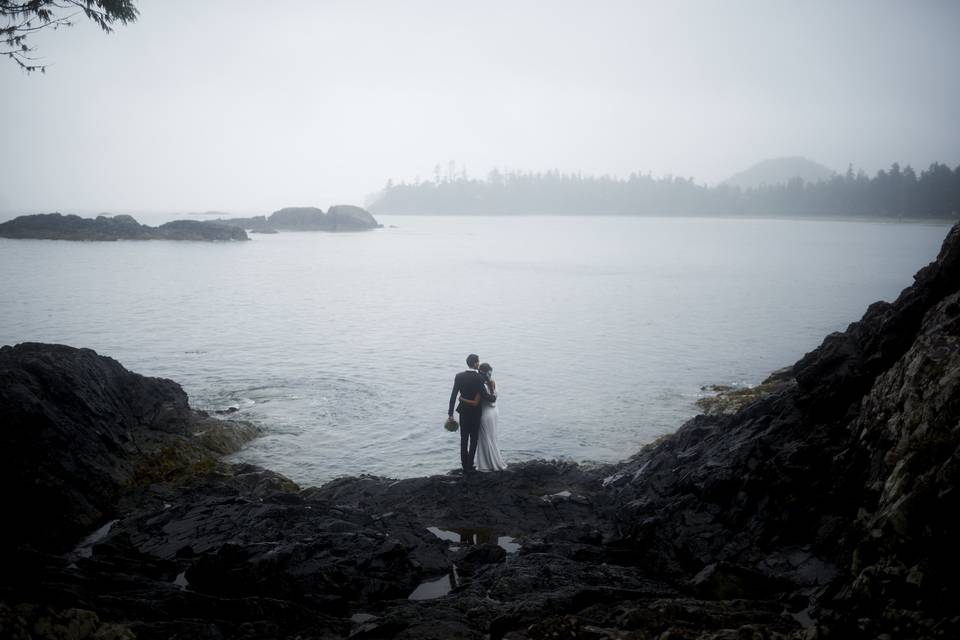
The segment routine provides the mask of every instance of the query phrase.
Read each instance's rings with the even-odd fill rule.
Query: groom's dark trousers
[[[478,405],[476,408],[463,405],[458,410],[460,414],[460,454],[462,467],[467,470],[473,470],[475,457],[478,446],[478,439],[482,408]]]

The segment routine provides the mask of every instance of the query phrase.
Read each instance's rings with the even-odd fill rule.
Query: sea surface
[[[601,462],[620,461],[693,416],[703,385],[752,385],[816,347],[827,333],[843,329],[877,299],[892,300],[936,254],[949,225],[767,219],[382,216],[383,230],[343,234],[311,232],[251,235],[251,242],[222,244],[162,241],[86,243],[0,239],[0,345],[37,340],[91,348],[142,374],[172,378],[184,386],[194,407],[261,424],[266,433],[234,457],[282,472],[305,486],[343,475],[366,473],[396,477],[443,473],[459,466],[458,435],[442,430],[453,377],[471,351],[492,364],[498,381],[501,447],[507,463],[542,457]]]

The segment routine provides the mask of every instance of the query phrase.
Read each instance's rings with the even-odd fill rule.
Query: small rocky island
[[[219,421],[190,408],[183,390],[171,380],[141,377],[91,350],[27,343],[0,348],[0,475],[5,497],[0,543],[0,636],[12,638],[144,639],[189,638],[411,639],[768,640],[960,638],[960,552],[960,294],[960,224],[951,230],[936,261],[924,268],[893,303],[880,302],[756,392],[719,405],[621,463],[594,467],[546,460],[512,465],[505,473],[438,476],[400,480],[369,476],[347,477],[306,489],[269,470],[221,459],[257,433],[249,424]]]
[[[21,216],[0,224],[0,237],[19,239],[46,239],[84,241],[147,240],[225,241],[249,240],[243,228],[214,221],[177,220],[154,227],[141,224],[130,215],[100,216],[86,219],[76,215],[63,215],[58,213]]]
[[[46,239],[86,241],[148,240],[230,241],[235,240],[250,240],[245,230],[255,233],[275,233],[279,231],[311,231],[344,232],[363,231],[382,227],[371,214],[362,208],[350,205],[334,205],[327,212],[315,207],[293,207],[280,209],[269,216],[260,216],[202,221],[177,220],[154,227],[141,224],[130,215],[100,216],[90,218],[57,213],[25,215],[0,224],[0,237],[16,239]]]
[[[330,232],[363,231],[382,227],[370,213],[364,209],[353,205],[334,205],[325,214],[322,209],[311,207],[288,207],[276,211],[269,216],[258,216],[243,218],[218,219],[217,222],[235,225],[256,233],[274,233],[280,231],[326,231]]]

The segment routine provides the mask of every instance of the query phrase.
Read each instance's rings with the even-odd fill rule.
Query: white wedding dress
[[[502,457],[497,442],[498,410],[496,405],[482,400],[482,410],[476,455],[476,470],[483,472],[505,470],[507,466]],[[500,394],[500,388],[498,384],[497,390],[498,398]]]

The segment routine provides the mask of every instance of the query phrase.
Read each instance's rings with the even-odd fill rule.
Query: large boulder
[[[327,215],[332,231],[356,231],[377,228],[381,226],[369,212],[362,208],[351,205],[335,205],[328,210]]]
[[[376,228],[380,226],[371,214],[362,208],[350,205],[335,205],[326,213],[316,207],[292,207],[281,209],[273,213],[267,220],[266,227],[277,230],[306,231],[358,231]]]
[[[218,429],[238,429],[244,433],[240,441],[255,435],[250,426],[216,421],[191,409],[183,389],[171,380],[146,377],[130,372],[112,358],[100,356],[91,350],[58,345],[25,343],[0,349],[0,484],[6,490],[5,520],[13,526],[4,526],[0,535],[7,545],[28,542],[39,548],[57,549],[67,545],[117,512],[117,501],[128,489],[208,464],[227,443],[239,441],[213,434]],[[205,438],[197,436],[215,430]]]
[[[322,209],[314,207],[287,207],[274,212],[268,217],[267,222],[269,227],[277,230],[304,231],[329,230],[329,225],[325,214]]]

